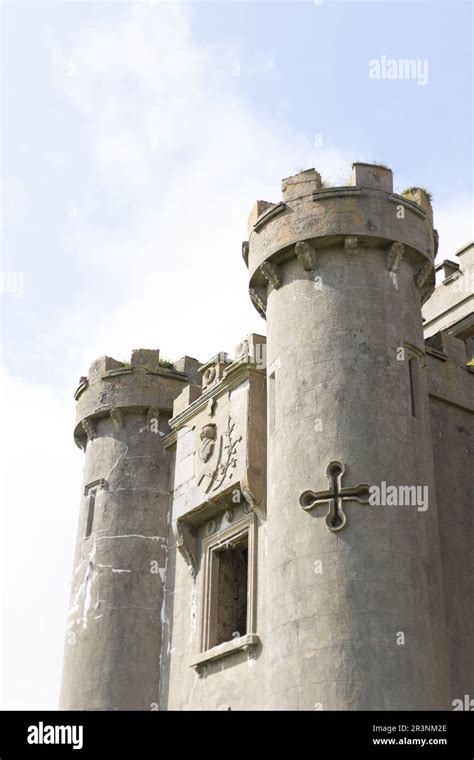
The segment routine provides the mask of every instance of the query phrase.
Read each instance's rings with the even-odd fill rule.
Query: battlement
[[[81,377],[75,396],[77,403],[76,411],[75,440],[79,447],[84,448],[88,439],[94,438],[97,420],[109,416],[113,418],[117,426],[121,426],[121,415],[126,412],[151,410],[154,414],[159,410],[165,410],[168,416],[171,412],[174,400],[186,384],[195,384],[201,363],[192,357],[186,356],[174,362],[160,359],[160,351],[148,349],[133,350],[130,361],[119,361],[111,357],[105,356],[98,358],[91,364],[87,376]]]
[[[434,286],[433,264],[437,249],[437,232],[433,228],[433,214],[429,193],[421,187],[412,187],[400,194],[393,193],[393,172],[386,166],[358,162],[353,164],[349,185],[328,187],[314,167],[282,180],[282,200],[278,202],[257,201],[248,217],[249,240],[243,242],[242,251],[250,276],[250,295],[257,310],[265,316],[265,295],[268,285],[277,290],[283,283],[281,265],[296,257],[306,272],[316,271],[318,251],[332,247],[348,254],[356,254],[359,246],[386,250],[387,268],[392,273],[402,260],[411,263],[414,278],[422,300],[426,300]]]
[[[352,170],[351,185],[362,188],[380,190],[389,193],[393,193],[393,175],[392,170],[387,167],[380,165],[357,162],[352,165]]]
[[[211,399],[213,395],[221,393],[223,388],[231,386],[242,366],[252,370],[266,370],[266,337],[253,333],[246,336],[236,347],[233,359],[225,352],[219,352],[197,370],[201,380],[185,386],[175,401],[173,408],[173,417],[177,416],[199,399],[205,402]]]
[[[381,165],[357,162],[352,165],[352,173],[351,180],[348,186],[384,191],[389,193],[393,193],[393,175],[391,169]],[[316,192],[334,188],[330,188],[323,182],[320,174],[313,167],[281,180],[282,200],[287,201],[294,200]]]
[[[396,194],[390,168],[357,161],[341,187],[330,187],[313,167],[282,180],[280,199],[256,201],[249,220],[249,238],[242,246],[253,304],[267,320],[266,336],[248,333],[232,353],[217,352],[202,363],[189,356],[168,362],[157,349],[137,349],[123,362],[106,355],[95,360],[77,388],[76,444],[84,450],[84,470],[66,645],[61,705],[63,709],[128,710],[262,710],[445,710],[469,689],[474,670],[471,655],[474,620],[464,613],[470,590],[470,490],[460,464],[470,454],[472,372],[465,359],[472,356],[474,244],[462,247],[455,261],[442,262],[445,277],[426,306],[424,326],[420,306],[434,284],[434,259],[437,243],[429,192],[418,186]]]

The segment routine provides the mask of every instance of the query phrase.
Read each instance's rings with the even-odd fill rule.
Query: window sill
[[[199,672],[203,665],[217,660],[239,651],[246,651],[258,645],[260,641],[258,634],[250,633],[223,643],[203,652],[196,656],[190,666]]]

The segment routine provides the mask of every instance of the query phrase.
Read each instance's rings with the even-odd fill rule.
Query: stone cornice
[[[127,367],[119,368],[106,371],[101,374],[100,379],[103,380],[110,378],[131,375],[140,375],[145,374],[180,380],[184,382],[189,382],[187,375],[183,373],[168,369],[158,370],[150,370],[142,368],[136,368],[128,366]],[[74,397],[76,401],[89,386],[89,382],[88,378],[84,378],[77,388],[74,394]]]
[[[357,187],[347,186],[343,186],[339,188],[331,188],[319,190],[312,194],[312,199],[314,202],[330,198],[346,196],[354,196],[362,194],[362,189]]]
[[[417,203],[397,194],[393,193],[388,196],[389,200],[397,204],[398,205],[402,205],[410,209],[419,216],[424,219],[428,219],[426,212]]]
[[[171,369],[155,370],[151,370],[144,368],[125,367],[123,368],[108,370],[101,375],[101,379],[123,375],[132,374],[145,374],[176,379],[188,382],[188,378],[186,374]]]
[[[163,435],[162,442],[163,446],[167,449],[171,448],[176,445],[177,439],[177,431],[175,430],[171,430],[171,431],[164,436]]]
[[[253,226],[254,231],[257,232],[268,222],[273,218],[284,211],[286,208],[286,203],[281,202],[271,207],[262,214],[260,216],[256,221]]]
[[[259,369],[244,357],[233,362],[225,371],[223,380],[206,391],[185,409],[169,421],[170,427],[174,430],[178,430],[197,414],[201,412],[206,406],[209,400],[213,398],[218,399],[239,386],[252,374],[261,375],[265,370]],[[166,437],[166,440],[170,437],[169,433]]]

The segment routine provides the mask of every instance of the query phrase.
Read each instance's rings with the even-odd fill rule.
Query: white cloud
[[[87,196],[74,198],[77,176],[71,175],[71,190],[63,204],[77,207],[76,218],[65,220],[63,254],[71,269],[84,275],[84,285],[65,281],[57,284],[68,292],[69,304],[59,323],[31,338],[31,359],[61,374],[56,388],[5,374],[4,383],[8,398],[3,411],[3,442],[5,526],[5,647],[8,654],[4,673],[5,708],[56,708],[80,490],[82,456],[72,442],[74,384],[96,357],[105,353],[124,360],[137,347],[159,347],[165,357],[176,358],[186,353],[205,360],[220,349],[231,352],[246,333],[265,329],[246,296],[247,276],[240,252],[241,241],[246,238],[246,219],[256,198],[280,199],[279,179],[318,161],[318,167],[336,174],[344,160],[339,152],[314,151],[308,137],[288,133],[272,120],[256,117],[236,86],[231,70],[239,51],[197,47],[193,40],[186,11],[178,4],[111,6],[105,21],[80,28],[71,49],[60,38],[49,47],[55,73],[55,116],[73,107],[87,137],[90,162],[74,170],[90,177]],[[265,76],[260,57],[255,68]]]
[[[7,530],[7,649],[12,653],[4,676],[9,707],[52,708],[56,707],[74,539],[80,492],[81,456],[72,443],[74,383],[96,357],[105,353],[125,360],[134,347],[161,348],[162,356],[173,359],[186,353],[205,360],[219,350],[230,351],[249,331],[264,332],[265,326],[248,301],[246,270],[239,253],[248,214],[256,198],[279,201],[279,179],[314,165],[330,183],[348,174],[354,155],[334,149],[314,149],[312,135],[291,134],[275,120],[255,115],[244,94],[242,79],[249,73],[263,78],[273,70],[272,55],[262,52],[255,62],[242,67],[240,79],[232,76],[232,65],[243,57],[238,50],[198,46],[193,39],[186,9],[174,3],[127,7],[112,4],[105,20],[78,29],[76,42],[68,49],[61,38],[50,45],[57,91],[56,110],[73,108],[86,133],[90,164],[75,169],[91,175],[87,197],[74,198],[75,177],[71,176],[71,203],[77,204],[77,217],[64,228],[64,255],[85,277],[85,286],[63,283],[71,289],[70,303],[60,322],[32,341],[31,351],[48,367],[61,361],[63,387],[53,388],[5,375],[10,400],[4,412],[3,461],[8,461]],[[464,242],[468,209],[467,200],[434,211],[446,256]]]
[[[3,180],[1,184],[2,205],[1,206],[1,220],[3,228],[13,227],[17,227],[25,222],[28,206],[28,195],[22,181],[17,177],[12,176]]]
[[[57,702],[72,561],[80,491],[82,453],[75,449],[72,439],[73,413],[71,393],[64,397],[50,388],[36,384],[2,371],[0,376],[2,396],[2,509],[1,518],[2,550],[2,625],[4,658],[2,664],[2,709],[21,709],[56,708]]]
[[[474,229],[473,224],[474,214],[473,199],[467,195],[455,196],[448,204],[440,205],[439,209],[434,200],[434,220],[435,226],[438,230],[440,239],[437,261],[441,261],[446,258],[457,260],[455,254],[458,249],[474,238]]]
[[[256,117],[235,85],[231,70],[239,51],[227,51],[216,46],[201,49],[193,42],[186,11],[177,4],[133,7],[120,14],[116,22],[82,29],[72,51],[53,47],[58,87],[84,118],[99,185],[79,212],[73,233],[68,225],[66,251],[91,275],[88,290],[45,341],[51,347],[66,341],[66,335],[87,335],[78,352],[86,366],[98,354],[106,352],[125,358],[133,348],[145,345],[161,348],[171,359],[186,353],[206,359],[218,350],[230,350],[247,332],[264,330],[264,325],[248,301],[246,271],[240,255],[240,241],[246,238],[246,219],[256,198],[280,199],[279,179],[316,162],[331,177],[347,162],[338,150],[315,150],[307,136],[289,134],[273,120]],[[113,225],[108,215],[102,224],[98,206],[105,196],[115,207]]]

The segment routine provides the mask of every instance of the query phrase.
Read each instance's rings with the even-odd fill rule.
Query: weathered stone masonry
[[[446,261],[436,267],[437,285],[434,262],[438,243],[429,196],[420,188],[395,195],[389,168],[355,163],[350,186],[327,189],[314,169],[283,180],[280,202],[258,201],[250,214],[248,240],[242,244],[251,300],[267,324],[267,337],[251,334],[237,347],[234,359],[221,352],[204,364],[187,356],[171,365],[159,361],[159,351],[135,351],[129,365],[104,356],[95,362],[77,390],[76,442],[85,452],[85,469],[66,643],[61,706],[67,709],[133,710],[266,709],[445,709],[474,690],[473,519],[472,506],[473,401],[472,350],[474,339],[474,244],[460,250],[459,264]],[[402,489],[427,488],[428,507],[371,504],[370,489],[384,483]]]

